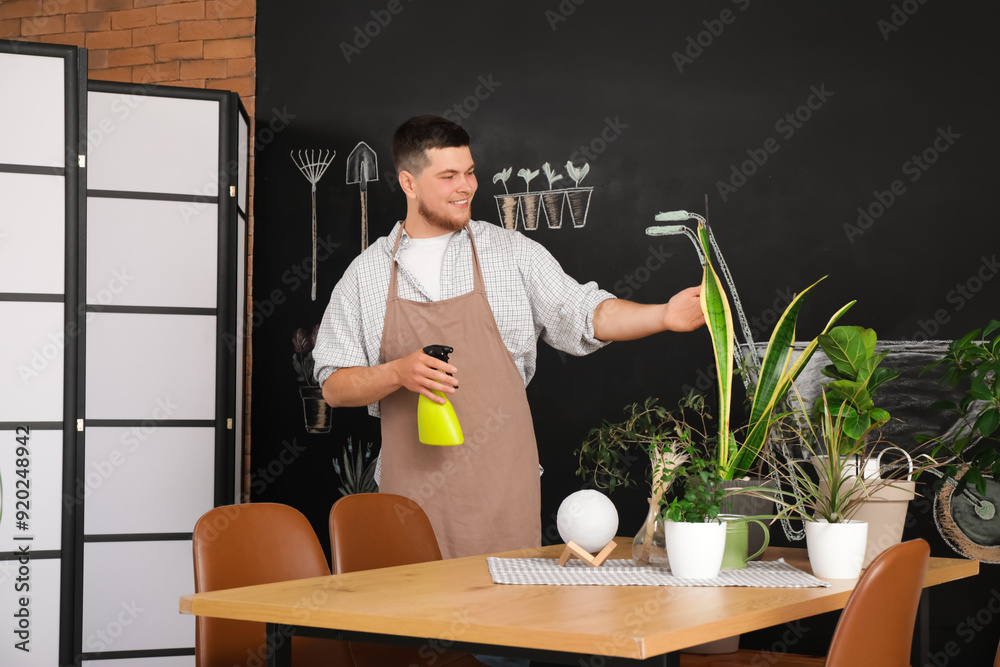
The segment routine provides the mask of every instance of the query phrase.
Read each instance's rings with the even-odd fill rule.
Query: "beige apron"
[[[470,231],[475,280],[473,291],[454,298],[425,303],[399,299],[397,287],[397,262],[393,260],[381,346],[381,364],[401,358],[426,345],[439,344],[454,347],[450,361],[458,370],[459,390],[449,396],[461,424],[465,443],[457,446],[432,446],[419,443],[416,420],[418,395],[403,387],[382,399],[382,462],[380,491],[410,497],[428,513],[444,558],[449,558],[540,546],[540,488],[537,447],[523,380],[501,337],[489,305],[474,240]],[[395,259],[403,228],[392,252]]]

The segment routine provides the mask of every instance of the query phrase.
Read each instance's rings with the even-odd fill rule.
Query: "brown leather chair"
[[[291,506],[269,503],[249,503],[220,507],[209,511],[198,520],[193,531],[193,547],[196,592],[200,592],[330,575],[325,555],[314,531],[306,518]],[[200,617],[196,618],[196,667],[233,667],[261,665],[265,659],[265,631],[263,623]],[[293,636],[292,654],[294,667],[355,667],[347,642]]]
[[[875,558],[861,575],[839,619],[826,659],[789,655],[776,663],[771,660],[772,654],[764,655],[755,651],[743,651],[725,656],[682,656],[682,667],[717,665],[751,665],[755,664],[796,665],[818,664],[827,667],[904,667],[910,665],[911,642],[930,549],[926,541],[917,539],[891,547]]]
[[[409,498],[392,494],[369,493],[344,496],[334,503],[329,516],[333,570],[337,574],[357,571],[418,563],[441,559],[441,553],[430,521],[421,507]],[[483,664],[467,653],[441,652],[438,647],[430,644],[419,649],[379,646],[351,642],[353,656],[358,667],[374,667],[446,665],[450,667],[482,667]]]

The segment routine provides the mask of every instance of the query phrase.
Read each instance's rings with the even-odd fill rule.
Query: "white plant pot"
[[[668,521],[665,525],[665,541],[670,568],[673,575],[681,578],[700,579],[709,579],[718,576],[720,571],[724,552],[726,536],[726,524],[718,522],[694,523]]]
[[[856,579],[860,574],[865,556],[867,541],[868,525],[865,521],[853,520],[846,522],[831,524],[821,519],[805,523],[807,549],[814,576],[831,579]]]

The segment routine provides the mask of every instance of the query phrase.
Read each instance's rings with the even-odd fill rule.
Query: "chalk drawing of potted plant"
[[[505,195],[495,195],[495,197],[502,224],[505,228],[512,230],[516,228],[518,205],[518,196],[509,194],[506,183],[512,173],[512,167],[509,167],[494,175],[493,180],[494,185],[498,181],[502,181],[505,191]]]
[[[548,162],[543,164],[542,169],[548,181],[549,187],[549,191],[541,193],[543,211],[546,216],[548,227],[555,229],[561,228],[562,222],[562,218],[563,202],[565,198],[565,190],[557,190],[553,188],[555,182],[562,179],[562,175],[557,173],[553,170]]]
[[[520,217],[524,226],[525,230],[534,230],[537,228],[540,193],[530,193],[530,181],[536,177],[541,172],[538,170],[523,169],[518,170],[518,176],[524,179],[526,184],[526,189],[525,193],[519,195],[519,203]]]
[[[589,187],[580,187],[580,183],[590,170],[589,164],[585,163],[582,168],[577,169],[570,160],[565,166],[570,178],[574,181],[574,187],[566,189],[566,198],[568,202],[571,217],[574,228],[580,228],[584,227],[593,188]]]

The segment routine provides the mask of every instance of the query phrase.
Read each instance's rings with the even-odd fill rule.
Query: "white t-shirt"
[[[438,301],[440,297],[440,278],[446,247],[455,233],[451,232],[439,236],[428,238],[409,238],[407,252],[400,255],[400,261],[424,288],[433,301]]]

